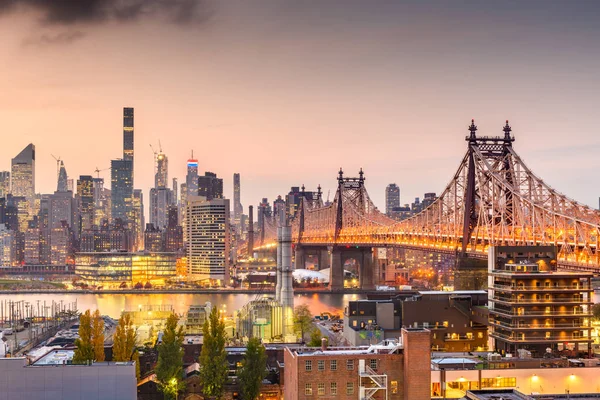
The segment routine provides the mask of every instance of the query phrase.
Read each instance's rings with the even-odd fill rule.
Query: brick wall
[[[430,331],[425,329],[414,330],[410,329],[402,329],[402,338],[404,346],[404,381],[406,382],[404,390],[404,400],[429,400],[431,397],[431,367],[430,354],[431,342]]]

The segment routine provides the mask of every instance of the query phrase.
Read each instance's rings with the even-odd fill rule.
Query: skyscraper
[[[229,200],[225,199],[206,200],[200,196],[188,197],[186,213],[186,225],[188,242],[187,249],[187,258],[188,276],[195,280],[208,280],[212,283],[221,285],[229,283],[229,272],[230,238],[229,219],[230,207]]]
[[[205,172],[205,176],[198,176],[198,195],[204,197],[208,200],[223,198],[223,181],[220,177],[219,179],[216,174],[211,172]]]
[[[155,175],[155,188],[166,188],[168,180],[168,158],[164,153],[160,152],[156,157],[157,171]]]
[[[11,162],[11,195],[19,197],[24,197],[29,204],[30,210],[33,209],[33,205],[35,193],[35,146],[32,144],[28,144]]]
[[[198,160],[193,158],[193,150],[192,152],[192,156],[187,162],[187,166],[186,185],[187,191],[186,196],[198,196]]]
[[[150,223],[162,230],[167,226],[168,219],[167,215],[169,206],[173,203],[172,196],[172,192],[170,189],[163,187],[159,187],[150,189]]]
[[[63,161],[61,159],[60,164],[60,166],[57,183],[57,191],[60,192],[65,192],[69,191],[68,184],[68,178],[65,166]]]
[[[92,176],[88,175],[81,175],[77,182],[77,194],[79,198],[79,211],[81,218],[81,223],[80,230],[86,230],[91,229],[94,224],[94,180]]]
[[[144,213],[143,194],[141,189],[136,189],[133,191],[132,210],[132,216],[131,221],[130,228],[132,232],[133,240],[133,250],[137,251],[144,248],[143,239],[144,241],[144,230],[145,222]]]
[[[125,160],[134,161],[134,108],[126,107],[123,110],[123,159]]]
[[[390,216],[394,207],[400,207],[400,188],[394,183],[390,183],[386,188],[385,196],[386,208],[386,214]]]
[[[0,171],[0,198],[5,198],[10,192],[10,172],[8,171]]]
[[[132,172],[133,162],[130,160],[119,159],[115,160],[111,160],[111,215],[113,222],[118,218],[125,222],[131,219],[133,210],[132,204],[133,194],[133,181]]]
[[[240,173],[234,173],[233,178],[234,194],[233,192],[234,210],[234,221],[239,233],[241,217],[243,213],[243,207],[241,203],[241,190]]]

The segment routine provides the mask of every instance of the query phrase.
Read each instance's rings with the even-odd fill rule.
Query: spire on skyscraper
[[[61,159],[60,163],[60,166],[57,185],[57,191],[60,192],[67,192],[68,190],[68,179],[66,169],[63,161]]]

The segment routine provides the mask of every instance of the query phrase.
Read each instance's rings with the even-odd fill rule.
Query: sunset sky
[[[379,209],[384,209],[384,188],[393,181],[401,187],[401,203],[409,203],[425,192],[441,192],[452,177],[466,150],[465,137],[471,118],[475,118],[480,134],[499,135],[505,120],[510,119],[517,151],[528,165],[551,186],[577,200],[598,208],[600,70],[600,1],[405,1],[325,0],[313,1],[155,0],[0,0],[0,170],[10,170],[10,159],[31,141],[37,146],[37,192],[48,193],[56,189],[56,164],[51,154],[62,157],[71,178],[106,168],[122,154],[122,107],[135,106],[135,187],[143,189],[147,208],[149,187],[153,184],[153,156],[149,143],[157,147],[159,139],[169,159],[169,176],[184,181],[186,161],[192,149],[199,160],[199,171],[212,171],[224,178],[225,196],[232,198],[232,173],[242,173],[242,201],[244,208],[303,184],[310,190],[320,183],[333,199],[337,169],[341,166],[351,176],[364,168],[369,192]],[[109,181],[109,170],[101,174]]]

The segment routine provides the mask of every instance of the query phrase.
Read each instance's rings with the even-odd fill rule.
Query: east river
[[[228,315],[232,315],[249,301],[257,298],[257,294],[224,294],[220,293],[208,294],[118,294],[82,294],[78,293],[68,294],[64,293],[56,294],[16,294],[0,295],[0,301],[25,301],[36,307],[38,301],[42,304],[51,305],[53,301],[57,303],[70,304],[77,301],[77,307],[79,311],[100,309],[100,313],[117,319],[124,310],[132,311],[138,310],[140,306],[151,305],[171,305],[177,314],[183,315],[187,312],[190,305],[197,305],[209,302],[214,306],[223,307]],[[315,293],[313,294],[296,294],[294,301],[295,305],[306,304],[314,315],[324,312],[329,312],[341,315],[348,301],[366,298],[362,294],[339,294]]]

